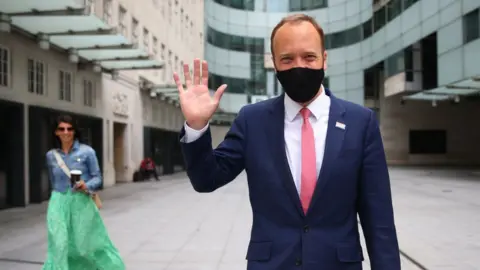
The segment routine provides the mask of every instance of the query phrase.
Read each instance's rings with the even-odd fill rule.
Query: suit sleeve
[[[243,107],[238,114],[222,143],[216,149],[212,149],[212,140],[210,126],[205,130],[198,139],[191,141],[181,140],[181,146],[186,165],[187,174],[194,188],[198,192],[212,192],[232,181],[244,170],[245,165],[244,161],[246,125]],[[179,137],[184,139],[186,131],[184,127]]]
[[[203,128],[200,130],[196,130],[189,127],[185,121],[184,126],[184,130],[185,132],[183,138],[182,138],[179,140],[183,143],[189,143],[193,142],[197,140],[206,132],[209,127],[209,124],[208,124]]]
[[[401,270],[400,257],[395,225],[389,176],[382,140],[377,120],[373,112],[371,111],[365,138],[362,169],[361,174],[358,210],[360,220],[364,234],[372,270]]]

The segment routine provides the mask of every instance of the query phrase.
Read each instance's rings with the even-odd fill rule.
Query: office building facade
[[[3,116],[0,123],[0,209],[42,202],[49,198],[50,188],[44,154],[54,146],[54,121],[59,114],[68,113],[76,118],[82,131],[82,140],[93,147],[97,154],[103,176],[103,186],[107,187],[119,182],[128,182],[144,157],[153,157],[163,175],[182,170],[183,162],[179,149],[178,133],[184,122],[177,97],[168,95],[174,90],[172,72],[181,71],[182,61],[193,61],[194,57],[203,57],[204,45],[203,1],[155,0],[143,1],[123,0],[68,0],[46,1],[16,0],[0,2],[0,111]]]
[[[274,26],[286,15],[297,13],[307,14],[315,18],[325,31],[325,46],[328,53],[328,67],[324,84],[335,96],[370,108],[376,112],[379,120],[388,161],[392,164],[479,165],[480,146],[477,139],[480,135],[479,125],[464,124],[458,120],[480,115],[480,68],[477,64],[480,59],[480,41],[479,0],[334,0],[314,1],[292,0],[206,0],[205,5],[206,35],[205,56],[211,68],[210,88],[214,89],[224,82],[230,85],[220,105],[223,110],[234,113],[247,104],[282,94],[281,86],[275,77],[270,50],[270,34]]]

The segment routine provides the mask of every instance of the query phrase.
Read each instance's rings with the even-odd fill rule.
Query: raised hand
[[[208,65],[206,61],[199,62],[201,61],[195,58],[194,62],[193,81],[192,81],[188,64],[184,64],[183,69],[187,89],[184,90],[182,83],[178,74],[174,72],[173,76],[179,92],[179,97],[181,109],[188,125],[189,126],[194,129],[199,130],[206,126],[218,107],[221,98],[227,86],[226,84],[221,85],[216,91],[212,98],[208,88]]]

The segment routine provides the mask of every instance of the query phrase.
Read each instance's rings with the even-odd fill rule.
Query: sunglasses
[[[64,131],[62,132],[67,131],[72,131],[75,129],[72,127],[66,127],[68,128],[62,127],[57,127],[57,131]]]

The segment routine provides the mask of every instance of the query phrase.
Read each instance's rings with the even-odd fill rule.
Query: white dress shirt
[[[284,95],[285,116],[284,121],[284,127],[285,149],[290,169],[298,192],[300,192],[301,188],[301,128],[303,123],[303,119],[299,112],[303,107],[287,96],[289,95]],[[311,111],[310,120],[311,125],[314,132],[316,159],[316,165],[317,175],[319,174],[323,161],[328,124],[330,105],[330,97],[325,94],[323,85],[321,88],[322,93],[306,107]],[[195,130],[191,128],[185,122],[185,135],[182,139],[183,142],[188,143],[195,141],[208,129],[208,125],[200,130]]]

